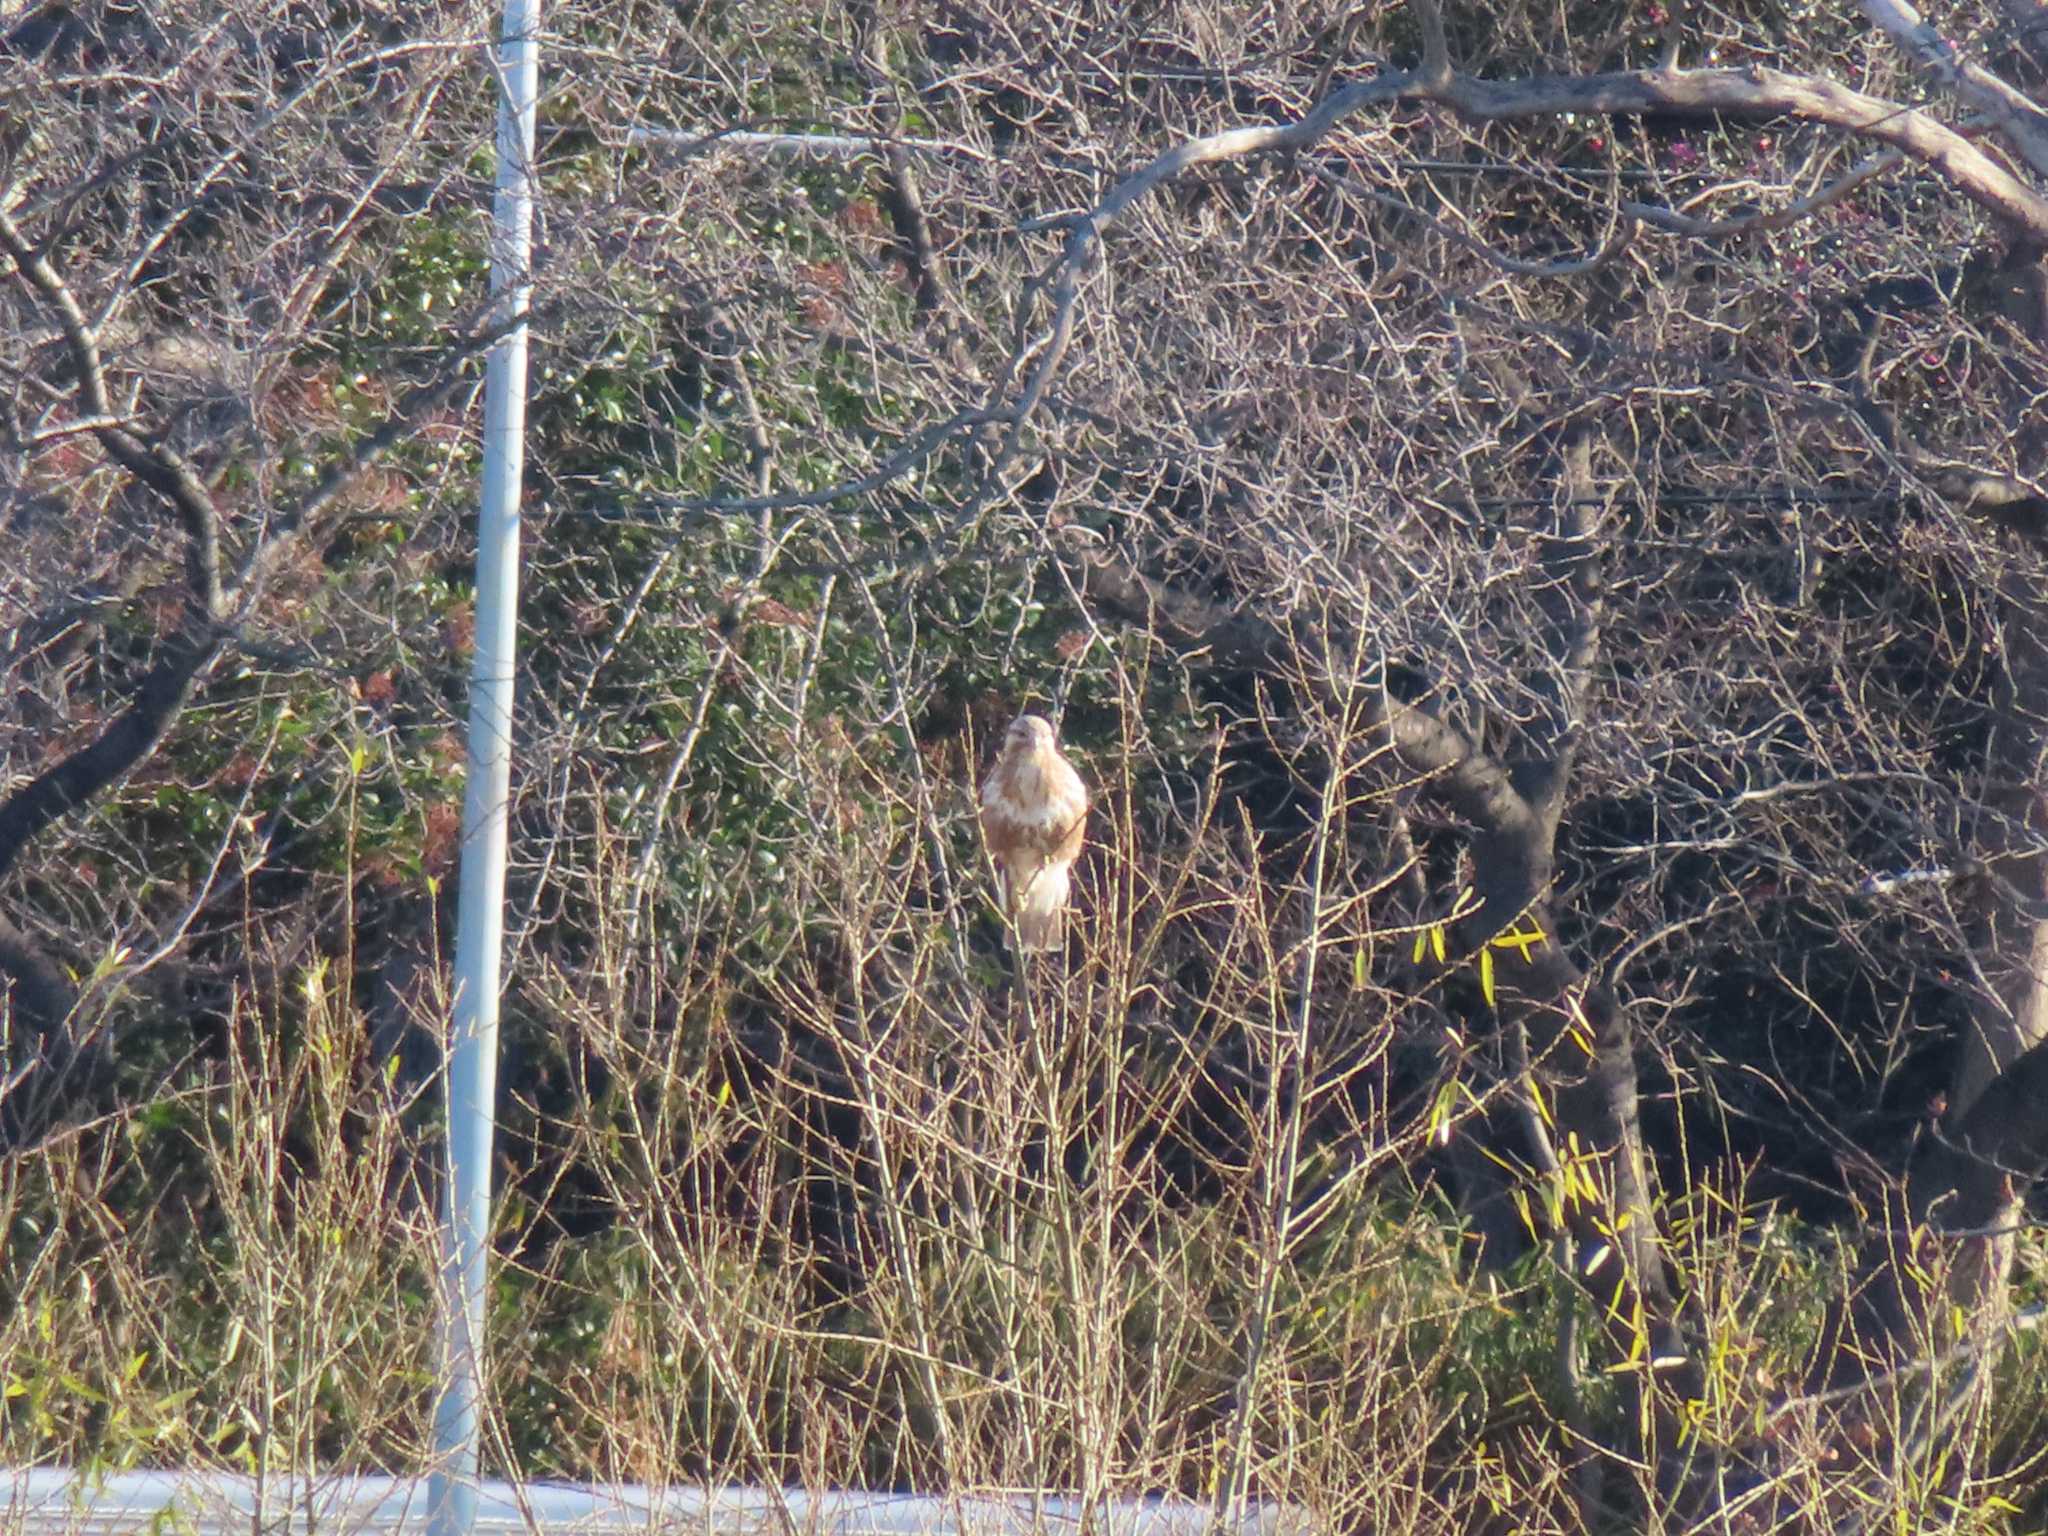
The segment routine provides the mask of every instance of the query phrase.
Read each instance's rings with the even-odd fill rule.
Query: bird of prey
[[[1011,723],[1001,751],[981,788],[981,822],[986,846],[1000,878],[1005,906],[1014,920],[1020,948],[1026,952],[1055,949],[1060,945],[1071,870],[1082,849],[1090,798],[1078,774],[1059,748],[1053,726],[1041,717],[1025,713]]]

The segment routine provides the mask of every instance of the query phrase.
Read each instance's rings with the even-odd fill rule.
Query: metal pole
[[[520,502],[527,371],[527,332],[523,323],[494,344],[487,363],[476,610],[454,992],[447,1073],[448,1173],[443,1232],[441,1387],[435,1415],[435,1453],[427,1498],[430,1536],[469,1536],[478,1505],[478,1417],[486,1291],[516,638]],[[497,183],[489,269],[499,317],[523,316],[529,305],[535,111],[538,88],[539,0],[505,0],[498,63]]]

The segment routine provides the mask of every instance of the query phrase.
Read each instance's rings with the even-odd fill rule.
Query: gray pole
[[[516,639],[520,499],[527,372],[527,331],[523,324],[495,343],[487,362],[475,630],[454,992],[447,1071],[448,1173],[443,1240],[441,1387],[435,1415],[435,1453],[428,1499],[430,1536],[469,1536],[478,1505],[478,1417],[486,1292]],[[499,53],[500,103],[490,272],[500,320],[524,314],[530,301],[529,269],[535,184],[531,176],[538,77],[539,0],[505,0]]]

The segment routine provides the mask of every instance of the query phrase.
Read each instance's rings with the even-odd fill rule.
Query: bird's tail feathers
[[[1055,950],[1062,944],[1064,911],[1069,895],[1070,880],[1068,869],[1058,866],[1045,866],[1026,884],[1018,904],[1016,922],[1019,945],[1025,951]]]

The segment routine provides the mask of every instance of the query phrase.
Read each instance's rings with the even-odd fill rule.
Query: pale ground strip
[[[578,1536],[702,1532],[725,1536],[765,1536],[782,1528],[777,1504],[786,1505],[804,1536],[1060,1536],[1083,1529],[1077,1501],[1052,1495],[1034,1503],[1028,1496],[975,1496],[955,1500],[861,1491],[785,1492],[780,1502],[761,1489],[673,1487],[659,1491],[632,1485],[511,1485],[488,1481],[481,1486],[476,1532],[574,1533]],[[92,1478],[61,1468],[0,1471],[0,1536],[109,1536],[133,1531],[158,1536],[219,1536],[319,1531],[326,1536],[380,1536],[426,1525],[426,1481],[385,1477],[271,1478],[260,1493],[252,1477],[145,1470]],[[1109,1502],[1093,1528],[1110,1536],[1199,1536],[1214,1529],[1209,1506],[1178,1498]],[[1312,1524],[1298,1512],[1257,1504],[1234,1529],[1235,1536],[1307,1536]]]

